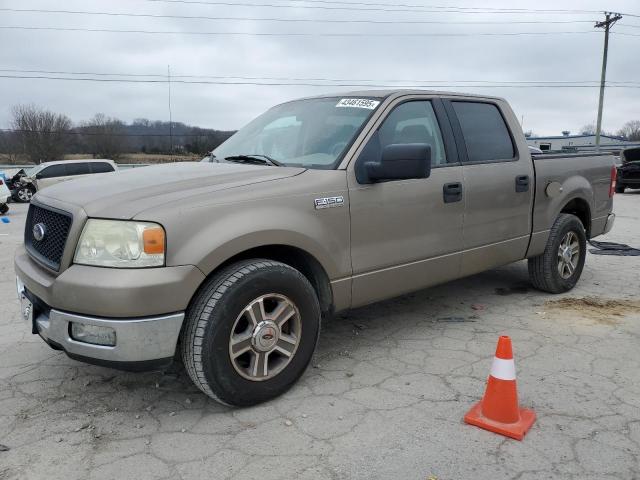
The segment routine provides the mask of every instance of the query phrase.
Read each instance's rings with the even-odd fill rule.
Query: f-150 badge
[[[335,197],[329,197],[319,198],[315,199],[315,209],[323,209],[327,208],[340,207],[344,205],[344,196],[337,196]]]

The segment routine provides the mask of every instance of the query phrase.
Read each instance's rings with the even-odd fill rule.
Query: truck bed
[[[557,216],[569,204],[574,203],[575,214],[583,213],[588,220],[587,236],[594,237],[601,234],[604,229],[607,217],[611,210],[611,200],[609,193],[612,170],[615,166],[615,157],[610,153],[593,152],[588,154],[580,153],[556,154],[538,154],[532,155],[535,177],[535,200],[533,209],[532,232],[532,247],[536,250],[536,237],[545,238]],[[585,200],[580,201],[575,200],[579,195]]]

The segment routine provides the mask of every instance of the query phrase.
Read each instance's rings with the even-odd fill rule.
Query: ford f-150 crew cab
[[[617,172],[611,155],[531,155],[517,120],[506,101],[499,98],[421,91],[365,91],[290,101],[266,111],[212,152],[209,162],[146,167],[52,186],[34,196],[26,220],[24,247],[18,250],[14,261],[23,314],[31,329],[52,347],[84,362],[128,369],[164,368],[179,353],[193,382],[206,394],[226,404],[248,405],[267,400],[287,390],[306,369],[317,343],[322,315],[376,302],[527,258],[532,285],[553,294],[570,290],[582,275],[587,239],[609,232],[613,225],[612,202]]]

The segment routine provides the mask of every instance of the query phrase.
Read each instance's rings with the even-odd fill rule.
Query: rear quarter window
[[[89,165],[91,169],[91,173],[102,173],[113,172],[114,170],[113,166],[111,164],[104,162],[90,162]]]
[[[453,101],[452,104],[460,125],[466,146],[468,158],[467,162],[511,161],[515,156],[515,151],[509,130],[497,106],[490,103]]]

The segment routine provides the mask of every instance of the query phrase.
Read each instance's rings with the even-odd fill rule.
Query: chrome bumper
[[[52,309],[42,311],[34,305],[29,305],[33,316],[31,327],[53,348],[64,350],[70,357],[90,363],[132,370],[145,370],[169,363],[174,356],[177,342],[184,317],[184,312],[159,316],[140,318],[102,318],[75,314]],[[114,346],[97,345],[76,340],[70,336],[72,322],[114,329],[116,338]],[[26,293],[27,297],[34,297],[25,291],[22,281],[16,279],[19,297]],[[28,317],[23,310],[24,319]]]
[[[143,319],[108,319],[89,317],[66,313],[51,309],[48,317],[43,314],[38,315],[34,320],[39,335],[46,341],[62,348],[68,354],[86,358],[114,362],[141,362],[171,358],[175,352],[177,341],[184,316],[183,313]],[[116,346],[106,346],[80,342],[70,337],[70,322],[74,322],[112,328],[116,333]]]
[[[612,229],[614,225],[616,216],[613,213],[608,215],[606,223],[604,229],[603,234],[609,233]]]

